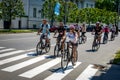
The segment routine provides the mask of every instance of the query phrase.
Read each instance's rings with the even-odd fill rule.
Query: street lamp
[[[64,24],[66,24],[67,18],[67,2],[70,0],[63,0],[65,1],[64,10]]]

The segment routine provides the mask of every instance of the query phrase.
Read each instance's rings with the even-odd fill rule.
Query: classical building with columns
[[[26,17],[18,18],[17,18],[13,20],[12,21],[12,28],[17,28],[15,29],[23,28],[21,29],[28,28],[38,28],[42,20],[42,16],[41,12],[42,8],[42,4],[43,4],[45,0],[22,0],[24,5],[24,9]],[[94,8],[95,6],[95,0],[80,0],[78,3],[78,7],[81,8],[91,7]],[[1,19],[0,24],[0,28],[4,29],[4,23]],[[1,1],[3,0],[0,0]]]

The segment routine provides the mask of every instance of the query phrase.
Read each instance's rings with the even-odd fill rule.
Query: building
[[[12,28],[18,28],[16,29],[23,28],[38,28],[40,23],[41,23],[42,19],[42,13],[41,15],[42,8],[42,4],[43,4],[45,0],[22,0],[24,5],[24,9],[26,17],[18,18],[17,18],[14,20],[12,20]],[[94,7],[95,7],[95,0],[81,0],[77,3],[79,8]],[[0,24],[0,28],[4,28],[3,25],[4,27],[4,23],[1,19]],[[1,1],[3,0],[0,0]]]
[[[94,8],[95,6],[95,0],[79,0],[78,5],[79,8]]]

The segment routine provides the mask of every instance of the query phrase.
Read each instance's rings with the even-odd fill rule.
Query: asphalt
[[[108,43],[104,45],[105,44],[101,44],[100,48],[99,50],[94,52],[91,50],[93,38],[93,34],[92,36],[91,33],[87,33],[87,42],[84,44],[79,45],[78,50],[79,54],[78,59],[78,61],[83,63],[83,65],[78,67],[74,70],[72,76],[71,74],[69,75],[65,78],[62,80],[74,80],[75,77],[79,75],[75,72],[78,70],[79,70],[79,73],[83,73],[81,72],[86,68],[88,64],[96,64],[100,65],[105,66],[105,69],[103,70],[99,70],[93,78],[92,80],[120,80],[120,65],[118,65],[108,64],[113,57],[114,57],[114,53],[116,53],[119,49],[120,51],[120,35],[117,37],[116,37],[115,41],[108,41]],[[17,50],[25,50],[29,52],[30,51],[35,52],[35,47],[39,40],[39,36],[36,35],[36,33],[22,33],[20,34],[0,34],[0,47],[13,48],[15,48]],[[48,61],[52,59],[48,59],[41,62],[40,62],[29,67],[27,69],[19,70],[10,75],[6,72],[0,72],[0,76],[2,80],[9,80],[5,78],[7,77],[3,77],[3,75],[7,75],[10,80],[13,80],[13,78],[11,78],[18,74],[24,71],[34,68],[34,67],[42,64],[47,62]],[[33,80],[37,80],[42,79],[51,74],[51,72],[47,71],[43,72],[44,75],[37,76],[37,78],[33,78]],[[56,41],[56,40],[52,38],[51,41],[52,46],[50,52],[49,51],[48,55],[53,55],[54,46]],[[0,66],[0,68],[6,67],[14,64],[17,63],[28,60],[29,59],[22,59],[22,60],[10,63],[3,66]],[[15,77],[15,79],[14,80],[24,80],[24,78]],[[56,68],[61,65],[59,63],[58,65],[51,68],[56,69]],[[4,59],[9,58],[4,56]],[[17,56],[17,54],[13,55],[16,56]],[[29,57],[30,59],[33,57]],[[3,58],[0,58],[2,60]],[[53,35],[52,33],[51,35]],[[2,54],[4,54],[3,52]],[[25,80],[27,80],[26,78]],[[71,76],[73,77],[70,77]]]

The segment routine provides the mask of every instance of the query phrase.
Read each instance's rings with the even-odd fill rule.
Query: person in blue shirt
[[[38,34],[42,33],[40,39],[44,38],[46,35],[46,40],[49,44],[50,40],[50,33],[49,28],[50,30],[50,25],[48,23],[46,19],[45,18],[42,22],[42,24],[41,24],[37,34],[40,35]]]

